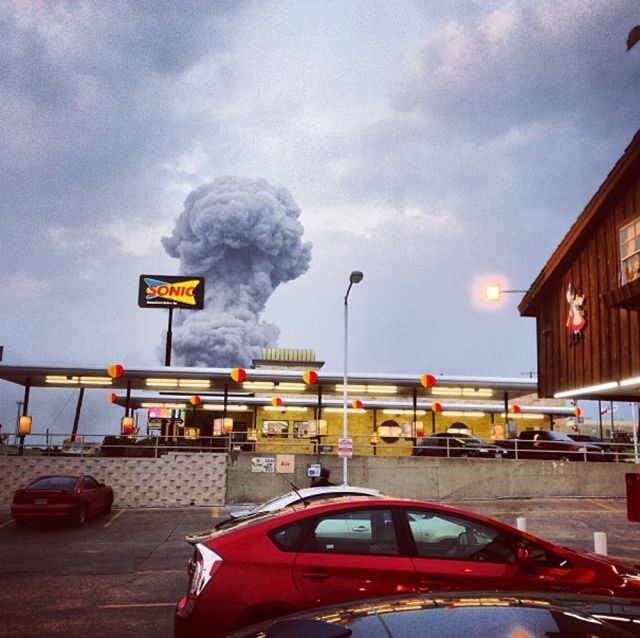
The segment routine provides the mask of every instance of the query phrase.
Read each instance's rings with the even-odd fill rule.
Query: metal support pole
[[[165,361],[165,366],[171,366],[172,337],[173,306],[169,308],[168,322],[168,326],[166,338]]]

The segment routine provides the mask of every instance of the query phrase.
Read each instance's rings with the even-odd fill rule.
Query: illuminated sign
[[[204,305],[204,278],[200,277],[184,276],[179,277],[175,276],[141,275],[139,283],[138,298],[138,306],[145,308],[169,308],[176,307],[186,309],[201,310]]]
[[[149,425],[159,424],[164,420],[172,420],[176,423],[182,424],[184,420],[183,415],[183,411],[179,409],[175,409],[160,407],[148,409],[148,421]]]

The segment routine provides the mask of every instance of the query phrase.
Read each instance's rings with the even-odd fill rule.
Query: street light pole
[[[348,439],[348,420],[347,416],[348,410],[348,340],[348,297],[352,286],[362,281],[363,277],[363,273],[359,271],[353,271],[350,275],[349,285],[344,298],[344,366],[343,389],[343,439]],[[348,457],[345,453],[343,457],[343,484],[348,485]]]

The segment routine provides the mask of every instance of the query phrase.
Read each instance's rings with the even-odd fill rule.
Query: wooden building
[[[640,130],[552,255],[521,301],[519,308],[521,316],[536,317],[538,384],[538,396],[595,400],[640,401]]]

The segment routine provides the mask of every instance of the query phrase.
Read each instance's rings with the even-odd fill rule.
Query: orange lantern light
[[[302,376],[303,380],[306,384],[313,384],[317,383],[318,379],[318,375],[316,371],[312,370],[308,370],[303,372]]]
[[[117,397],[116,393],[109,393],[107,396],[107,401],[110,403],[115,403],[117,399]]]
[[[276,407],[278,407],[282,406],[283,402],[282,398],[278,397],[273,397],[271,400],[271,404]]]
[[[24,415],[26,416],[20,416],[18,426],[18,431],[19,435],[23,436],[31,433],[31,429],[32,421],[32,417]]]
[[[133,426],[134,424],[133,417],[129,416],[124,416],[121,420],[121,434],[125,436],[131,435],[133,432]]]
[[[107,370],[108,374],[111,378],[116,379],[122,377],[124,373],[124,367],[119,364],[113,364],[108,366]]]
[[[225,434],[230,434],[233,430],[233,419],[229,418],[225,418],[224,420],[223,418],[223,430]]]
[[[511,410],[513,414],[520,414],[522,411],[521,407],[519,405],[515,404],[513,406],[512,404]]]
[[[580,407],[576,406],[573,411],[574,416],[579,417],[582,415],[582,411]]]
[[[438,402],[435,402],[431,404],[431,407],[432,411],[438,413],[442,411],[442,404]]]
[[[196,395],[192,395],[191,397],[190,395],[189,401],[194,407],[200,404],[201,402],[202,401],[200,396]]]
[[[355,400],[352,402],[352,406],[354,409],[358,409],[358,410],[363,408],[363,402],[360,400]]]
[[[233,381],[239,383],[245,380],[247,376],[246,370],[242,368],[235,368],[230,371],[230,376]]]
[[[429,374],[425,374],[420,377],[421,384],[426,388],[430,388],[433,387],[436,383],[436,379],[434,375]]]
[[[415,437],[419,438],[424,436],[424,424],[422,421],[418,421],[416,422],[415,423]]]

